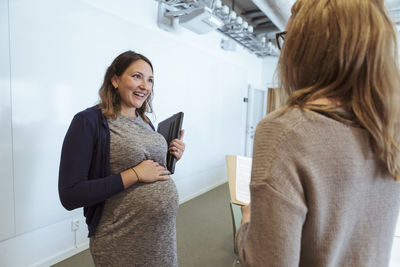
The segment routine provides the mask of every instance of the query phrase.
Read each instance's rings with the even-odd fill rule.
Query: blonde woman
[[[399,139],[400,79],[395,29],[385,11],[383,0],[298,0],[292,8],[292,16],[284,33],[278,35],[284,38],[278,69],[281,87],[288,95],[286,106],[260,122],[256,129],[251,184],[251,206],[244,207],[242,224],[236,236],[236,246],[243,266],[372,266],[388,266],[393,238],[400,205],[400,166]]]

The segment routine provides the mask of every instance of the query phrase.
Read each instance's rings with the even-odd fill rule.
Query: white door
[[[258,123],[266,114],[267,98],[267,91],[264,90],[252,88],[250,84],[248,88],[247,109],[246,135],[245,150],[245,157],[252,157],[255,130]]]

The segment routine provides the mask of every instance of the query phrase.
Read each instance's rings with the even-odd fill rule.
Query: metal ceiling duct
[[[220,0],[156,0],[159,2],[158,19],[158,24],[160,28],[169,31],[173,30],[178,21],[180,25],[185,27],[196,33],[203,34],[216,29],[226,36],[240,44],[251,52],[261,57],[268,56],[279,56],[279,50],[272,42],[267,40],[265,33],[269,31],[275,31],[279,30],[273,25],[269,25],[267,21],[255,21],[263,27],[257,27],[255,32],[254,27],[240,14],[231,9]],[[232,46],[222,42],[221,47],[227,50],[233,50]]]
[[[255,5],[280,29],[278,30],[284,31],[284,30],[286,26],[287,22],[291,15],[291,8],[292,6],[295,2],[295,0],[252,0]]]
[[[160,28],[169,31],[173,30],[178,23],[197,33],[206,33],[217,28],[222,33],[259,56],[279,56],[280,53],[275,44],[275,33],[284,30],[291,15],[291,7],[297,0],[251,0],[253,7],[259,9],[243,10],[237,13],[224,3],[231,3],[233,8],[235,0],[155,0],[159,2],[158,19],[158,24]],[[386,0],[385,4],[390,16],[397,25],[400,26],[400,0]],[[248,5],[250,0],[237,0],[237,2]],[[263,17],[262,13],[267,16]]]

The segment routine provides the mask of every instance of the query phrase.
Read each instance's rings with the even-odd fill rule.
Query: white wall
[[[0,211],[2,215],[0,222],[0,266],[46,266],[88,247],[87,232],[81,209],[69,212],[60,205],[57,189],[59,160],[62,141],[70,121],[75,113],[97,102],[97,93],[106,68],[119,53],[129,49],[142,53],[150,58],[155,68],[155,124],[175,112],[184,111],[185,142],[187,146],[184,158],[178,163],[174,177],[182,202],[206,191],[226,181],[224,154],[244,154],[246,107],[242,100],[247,93],[248,84],[258,87],[263,87],[262,71],[263,61],[239,47],[237,52],[224,52],[219,47],[221,36],[217,31],[204,35],[197,35],[180,27],[171,33],[165,32],[156,27],[157,2],[148,0],[84,0],[80,1],[56,0],[0,0],[0,180]],[[69,228],[73,218],[80,220],[80,228],[75,236]]]
[[[278,86],[278,80],[276,74],[276,70],[279,57],[267,57],[263,59],[263,67],[262,78],[262,83],[264,87],[273,88],[277,88]]]
[[[0,130],[0,168],[0,213],[4,219],[0,219],[0,240],[8,238],[15,234],[14,219],[13,177],[12,168],[12,143],[11,120],[11,106],[10,73],[9,48],[8,9],[8,2],[3,0],[4,1],[0,1]]]

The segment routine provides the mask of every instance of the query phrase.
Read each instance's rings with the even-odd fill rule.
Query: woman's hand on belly
[[[141,182],[148,183],[161,180],[168,180],[170,177],[170,172],[163,166],[156,162],[152,160],[144,160],[139,164],[131,168],[121,172],[121,176],[124,187],[126,189],[136,183]]]
[[[145,160],[136,166],[132,168],[136,173],[138,177],[138,181],[141,182],[147,182],[147,183],[156,181],[161,180],[166,180],[170,178],[170,172],[163,166],[156,162],[152,160]]]

